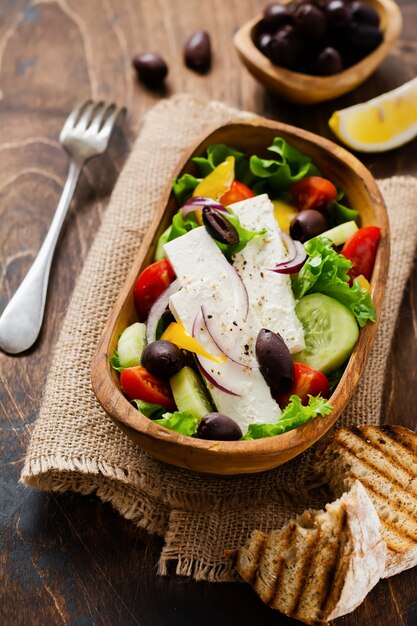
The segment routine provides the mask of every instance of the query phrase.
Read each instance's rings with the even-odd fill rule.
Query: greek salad
[[[310,157],[300,152],[279,136],[268,149],[272,158],[251,157],[222,143],[209,146],[205,157],[193,158],[201,175],[185,174],[172,183],[179,208],[167,230],[158,238],[154,261],[140,273],[134,288],[134,299],[139,321],[122,331],[111,364],[120,374],[120,384],[127,398],[148,418],[165,427],[190,436],[213,440],[257,439],[281,434],[332,411],[328,399],[342,374],[357,341],[361,327],[376,320],[369,286],[381,229],[374,226],[359,228],[359,214],[348,206],[343,191],[324,178]]]

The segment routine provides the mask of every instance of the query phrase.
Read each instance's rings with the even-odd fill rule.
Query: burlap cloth
[[[278,527],[292,515],[306,506],[307,496],[302,497],[304,478],[309,475],[310,452],[279,468],[259,475],[222,478],[200,475],[166,465],[153,459],[129,441],[100,408],[91,389],[90,364],[95,347],[111,308],[130,268],[166,184],[177,162],[192,141],[209,126],[224,123],[238,115],[237,111],[218,103],[208,103],[184,95],[160,102],[147,116],[140,135],[120,176],[103,220],[76,286],[65,318],[47,380],[43,402],[33,432],[22,473],[23,483],[40,489],[61,492],[68,490],[85,494],[93,492],[139,526],[165,538],[159,566],[160,573],[166,573],[170,562],[176,564],[176,573],[212,581],[234,580],[235,576],[224,556],[224,549],[241,545],[253,528],[269,529]],[[392,255],[384,308],[371,358],[355,396],[337,426],[355,423],[376,423],[384,418],[382,399],[384,372],[404,286],[411,267],[417,232],[417,180],[397,177],[379,182],[389,210],[392,233]]]

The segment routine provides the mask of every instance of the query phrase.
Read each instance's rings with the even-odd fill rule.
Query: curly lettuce
[[[303,405],[299,396],[291,395],[289,403],[282,413],[278,421],[274,423],[254,424],[250,425],[246,434],[242,439],[245,440],[251,440],[279,435],[296,428],[319,416],[326,416],[334,409],[323,397],[309,395],[308,405]]]
[[[292,286],[295,296],[299,299],[310,293],[322,293],[337,300],[348,308],[356,318],[359,326],[363,327],[368,321],[375,322],[376,318],[375,308],[368,290],[361,287],[356,282],[350,287],[348,271],[352,266],[351,262],[333,248],[332,242],[324,237],[315,237],[304,244],[308,257],[306,262],[298,274],[292,278]]]

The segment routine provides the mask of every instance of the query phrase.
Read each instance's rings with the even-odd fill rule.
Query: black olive
[[[345,26],[351,21],[352,17],[351,11],[349,6],[342,0],[331,0],[325,7],[325,12],[331,26],[338,28]]]
[[[157,86],[163,82],[168,72],[168,66],[162,57],[156,53],[148,52],[143,52],[145,53],[138,54],[133,57],[132,64],[136,71],[140,80],[150,86]]]
[[[351,7],[351,11],[352,17],[355,22],[359,22],[373,26],[378,27],[380,23],[380,18],[378,13],[373,7],[366,3],[358,0],[352,3]]]
[[[272,34],[265,32],[261,32],[257,38],[256,44],[258,48],[263,54],[267,54],[267,49],[270,42],[272,38]]]
[[[186,66],[198,72],[205,73],[210,68],[212,56],[210,37],[206,31],[197,31],[190,36],[185,45],[184,52],[184,58]]]
[[[142,353],[141,362],[144,368],[146,369],[157,378],[169,378],[178,372],[183,366],[184,359],[182,352],[177,346],[170,342],[165,340],[157,340],[147,345]]]
[[[322,38],[325,36],[327,29],[327,21],[324,12],[314,5],[309,3],[303,4],[297,8],[294,14],[294,20],[298,31],[304,36],[310,39],[317,40]]]
[[[327,230],[328,226],[326,218],[320,211],[312,209],[308,209],[301,211],[295,216],[290,225],[290,234],[292,238],[303,243],[308,240],[322,233]]]
[[[343,63],[342,58],[340,54],[335,48],[331,47],[327,47],[320,52],[315,62],[315,66],[314,68],[317,74],[324,76],[331,75],[340,72],[343,68]]]
[[[351,23],[347,30],[346,38],[350,46],[359,51],[364,55],[372,51],[382,43],[383,39],[383,34],[381,30],[375,26],[370,25],[363,23]]]
[[[278,3],[273,3],[268,5],[264,10],[263,22],[265,29],[272,33],[279,29],[280,27],[291,23],[293,18],[292,13],[289,7],[283,5]]]
[[[213,412],[206,415],[202,418],[198,426],[196,435],[199,438],[210,440],[229,441],[235,441],[240,439],[243,435],[240,426],[230,417],[217,412]]]
[[[278,31],[271,39],[266,48],[266,54],[272,63],[290,69],[295,69],[298,63],[299,59],[300,45],[299,41],[295,35],[294,29],[291,25],[287,25]]]
[[[294,377],[294,369],[290,352],[284,341],[280,335],[267,329],[261,329],[258,335],[255,347],[256,356],[261,373],[269,386],[273,395],[278,395],[290,389],[293,383]]]
[[[239,243],[239,235],[236,229],[223,215],[223,213],[212,207],[204,206],[202,210],[202,221],[212,238],[221,243],[232,245]]]

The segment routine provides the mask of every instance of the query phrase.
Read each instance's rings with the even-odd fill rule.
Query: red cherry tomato
[[[169,411],[175,411],[175,404],[169,384],[157,379],[144,368],[140,366],[123,369],[120,376],[120,383],[125,393],[130,400],[140,400],[164,406]]]
[[[228,206],[236,202],[251,198],[255,196],[255,194],[249,187],[242,183],[236,180],[234,180],[230,188],[226,193],[222,195],[219,201],[223,206]]]
[[[320,394],[325,398],[329,398],[329,383],[325,375],[319,371],[302,363],[294,362],[294,381],[290,390],[286,393],[281,395],[277,400],[281,408],[285,408],[289,401],[291,395],[296,395],[300,397],[303,405],[308,405],[308,394],[315,396]]]
[[[288,192],[291,194],[293,203],[299,210],[314,209],[324,205],[337,198],[337,191],[335,186],[329,180],[316,176],[310,176],[294,183],[288,188]]]
[[[380,236],[380,228],[375,226],[362,227],[346,242],[341,251],[344,256],[352,262],[352,267],[348,273],[352,280],[362,274],[368,280],[370,280],[375,260],[376,252]]]
[[[168,260],[165,259],[154,263],[147,267],[140,275],[134,287],[134,300],[136,308],[140,321],[145,321],[153,304],[161,294],[173,281],[175,277],[174,271]]]

